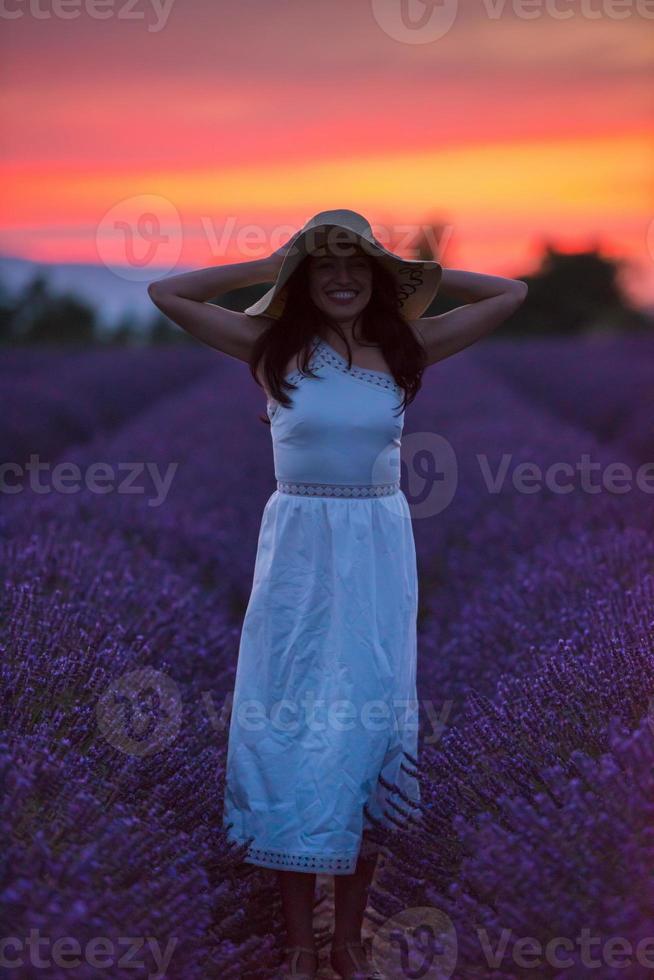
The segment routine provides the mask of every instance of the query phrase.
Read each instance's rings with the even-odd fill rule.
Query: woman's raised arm
[[[424,317],[411,321],[411,326],[427,350],[428,364],[436,363],[469,346],[491,332],[516,311],[525,300],[528,290],[527,284],[521,280],[483,274],[460,270],[444,269],[440,289],[446,295],[465,304],[443,314],[430,317]]]
[[[249,361],[251,346],[267,322],[265,317],[251,317],[241,312],[233,311],[206,301],[231,290],[259,283],[274,282],[283,258],[282,249],[264,258],[206,268],[153,281],[148,286],[148,293],[152,301],[167,317],[201,341],[214,348],[241,360]]]

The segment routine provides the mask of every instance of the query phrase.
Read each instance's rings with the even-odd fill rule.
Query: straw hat
[[[427,309],[437,292],[442,276],[442,267],[437,261],[407,260],[389,251],[374,237],[370,224],[362,215],[348,209],[339,209],[320,212],[312,217],[290,240],[274,285],[256,302],[243,312],[251,316],[265,315],[277,319],[282,313],[286,297],[286,283],[293,272],[307,254],[320,254],[328,243],[337,253],[348,254],[348,247],[355,243],[361,245],[365,252],[379,260],[395,277],[400,312],[408,319],[417,319]]]

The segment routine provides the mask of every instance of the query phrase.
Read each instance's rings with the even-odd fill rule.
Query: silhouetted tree
[[[564,253],[546,241],[539,267],[533,274],[519,276],[530,286],[527,300],[498,330],[496,334],[520,337],[603,330],[616,331],[653,328],[651,319],[632,305],[622,290],[618,275],[624,260],[607,259],[596,249],[575,253]],[[70,293],[52,294],[45,273],[38,270],[15,299],[10,298],[0,282],[0,343],[37,344],[108,343],[113,346],[131,346],[143,344],[195,343],[193,336],[156,309],[150,320],[142,324],[130,313],[123,316],[110,334],[100,335],[94,309]],[[423,226],[413,242],[410,258],[440,261],[446,225],[437,221]],[[214,302],[228,309],[243,310],[258,300],[270,287],[271,283],[261,283],[230,291],[214,298]],[[437,315],[458,306],[457,302],[441,291],[423,315]]]
[[[31,317],[25,337],[26,343],[71,344],[87,344],[93,342],[96,318],[93,308],[72,294],[67,293],[50,297],[45,307]]]
[[[30,280],[19,295],[10,314],[9,331],[11,341],[21,344],[35,344],[46,343],[51,344],[88,343],[93,341],[95,328],[95,313],[90,306],[70,293],[54,294],[50,291],[48,280],[40,270]]]
[[[527,299],[520,309],[498,329],[498,334],[529,336],[537,334],[570,334],[602,329],[612,331],[638,329],[649,325],[648,318],[632,305],[619,284],[618,273],[624,261],[605,258],[596,249],[574,253],[561,252],[550,243],[546,243],[540,266],[535,273],[519,277],[530,286]]]
[[[15,310],[16,308],[15,300],[10,296],[4,284],[0,280],[0,345],[10,342],[13,338]]]
[[[133,313],[126,312],[121,314],[113,326],[107,338],[107,342],[111,347],[137,346],[139,342],[135,325],[135,318]]]
[[[175,344],[193,342],[194,338],[185,330],[176,324],[163,314],[158,311],[148,322],[146,326],[147,335],[149,343],[154,345]]]
[[[18,342],[30,342],[30,332],[34,320],[43,316],[51,299],[47,277],[42,272],[36,272],[20,293],[15,304],[11,327],[13,338]]]

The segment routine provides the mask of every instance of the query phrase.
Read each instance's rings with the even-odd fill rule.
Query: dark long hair
[[[286,368],[293,356],[302,351],[297,364],[302,374],[316,377],[309,364],[312,351],[312,340],[315,335],[324,336],[326,317],[314,303],[310,295],[307,264],[311,256],[306,256],[290,276],[286,286],[286,300],[281,316],[273,320],[254,342],[249,365],[254,381],[261,386],[256,371],[263,358],[263,374],[272,397],[286,408],[293,403],[286,390],[295,389],[294,383],[285,380]],[[427,359],[425,350],[399,309],[396,284],[393,276],[377,259],[372,260],[372,287],[370,300],[360,316],[357,326],[357,334],[363,342],[378,345],[396,382],[404,391],[398,414],[411,403],[420,389]],[[347,338],[335,320],[328,325],[343,338],[348,354],[348,366],[351,366],[352,352]],[[264,423],[270,424],[268,417],[259,416]]]

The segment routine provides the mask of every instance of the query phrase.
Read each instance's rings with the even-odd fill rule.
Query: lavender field
[[[222,827],[224,761],[240,626],[249,594],[261,512],[274,484],[269,428],[260,421],[265,401],[245,366],[199,345],[195,348],[67,355],[17,351],[1,353],[3,494],[0,499],[3,842],[1,897],[5,968],[12,977],[270,978],[279,966],[284,935],[274,872],[241,862],[242,851],[227,846]],[[406,414],[402,485],[412,506],[420,576],[418,691],[421,702],[421,752],[413,764],[421,778],[422,805],[416,812],[398,797],[368,910],[370,936],[391,918],[429,907],[438,910],[449,931],[429,972],[396,972],[394,976],[474,978],[642,978],[654,971],[654,535],[654,338],[592,340],[485,341],[426,371],[422,390]],[[26,951],[32,929],[45,938],[38,967]],[[452,457],[429,457],[434,434],[450,444]],[[321,877],[316,916],[325,929],[326,883]],[[487,485],[505,461],[506,476],[493,491]],[[122,956],[108,960],[98,938]],[[37,454],[40,471],[24,469]]]

